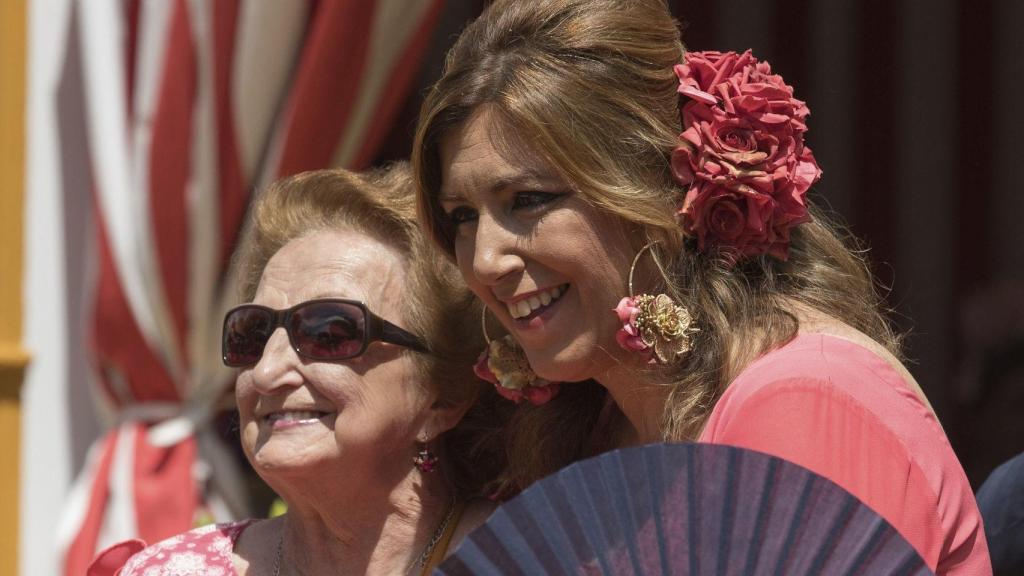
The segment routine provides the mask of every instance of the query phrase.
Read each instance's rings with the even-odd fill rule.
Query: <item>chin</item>
[[[601,358],[596,358],[597,354],[586,354],[574,353],[570,350],[564,350],[553,357],[549,357],[534,359],[530,358],[530,365],[540,377],[553,382],[578,382],[594,378],[598,375],[609,359],[607,355],[599,352]]]

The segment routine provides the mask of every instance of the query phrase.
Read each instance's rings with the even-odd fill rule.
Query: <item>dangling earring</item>
[[[439,459],[434,453],[430,451],[427,442],[422,442],[419,450],[416,456],[413,457],[413,462],[415,467],[422,472],[430,473],[435,471]]]
[[[693,319],[687,308],[677,304],[665,293],[654,296],[647,294],[633,295],[633,275],[640,256],[658,242],[651,242],[644,246],[633,259],[628,276],[628,284],[629,296],[622,299],[614,310],[623,324],[616,334],[616,340],[622,348],[640,354],[648,363],[667,364],[673,363],[692,349],[691,335],[700,330],[694,325]]]
[[[559,383],[549,381],[539,377],[530,366],[524,351],[516,340],[509,334],[492,341],[487,333],[486,318],[487,312],[485,306],[482,311],[481,323],[483,335],[488,344],[480,356],[474,367],[475,374],[482,379],[492,383],[500,396],[518,403],[524,398],[536,406],[545,403],[558,394],[560,387]]]

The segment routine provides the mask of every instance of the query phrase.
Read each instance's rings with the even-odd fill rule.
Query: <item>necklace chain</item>
[[[431,554],[445,532],[448,525],[454,513],[455,507],[454,497],[449,503],[446,514],[434,532],[430,540],[419,556],[416,560],[413,565],[424,568]]]
[[[430,556],[446,530],[449,523],[454,514],[455,506],[454,498],[449,503],[445,516],[435,530],[430,540],[415,561],[410,566],[410,570],[414,567],[424,568]],[[282,526],[281,534],[278,539],[273,567],[273,576],[280,576],[280,569],[283,556],[283,551],[284,531]]]
[[[284,534],[284,530],[283,525],[279,536],[276,548],[275,558],[274,565],[274,576],[280,576],[280,564],[282,559],[283,545]]]

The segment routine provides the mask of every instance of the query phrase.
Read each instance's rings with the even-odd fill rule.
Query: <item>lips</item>
[[[527,317],[544,308],[560,298],[568,288],[569,284],[563,284],[552,288],[541,291],[531,295],[527,298],[520,299],[512,303],[506,303],[510,316],[514,319],[519,319]]]

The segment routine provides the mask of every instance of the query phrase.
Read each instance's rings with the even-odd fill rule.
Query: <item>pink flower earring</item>
[[[519,344],[510,334],[492,341],[488,334],[486,324],[486,308],[483,308],[481,320],[483,334],[488,344],[480,356],[474,367],[475,374],[482,379],[493,384],[498,394],[507,399],[518,403],[524,398],[534,405],[544,405],[559,393],[560,383],[549,381],[539,377],[530,366],[524,351]]]
[[[667,364],[674,363],[692,349],[692,334],[699,332],[688,309],[675,303],[669,296],[663,293],[654,296],[647,294],[633,295],[633,275],[640,256],[658,242],[651,242],[644,246],[633,259],[629,272],[628,281],[629,296],[622,299],[614,310],[623,324],[616,334],[617,343],[624,349],[640,354],[648,363]]]

